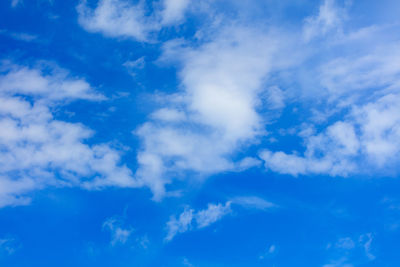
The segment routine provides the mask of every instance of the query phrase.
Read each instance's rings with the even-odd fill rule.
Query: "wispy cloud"
[[[38,35],[22,32],[14,32],[3,29],[0,29],[0,34],[8,36],[16,40],[18,40],[28,42],[37,41],[39,37]]]
[[[109,231],[111,235],[111,245],[114,246],[120,244],[125,244],[131,236],[134,230],[132,227],[124,227],[124,222],[116,217],[111,217],[113,218],[108,218],[103,224],[103,229]]]
[[[215,204],[209,203],[207,209],[197,211],[197,212],[193,209],[187,208],[180,214],[178,218],[171,216],[170,220],[167,223],[167,234],[164,241],[169,241],[173,239],[178,233],[182,233],[196,228],[200,229],[210,225],[216,222],[226,215],[231,213],[230,202],[226,202],[225,204]],[[195,225],[192,223],[195,222]]]
[[[19,246],[15,238],[3,238],[1,239],[0,240],[0,255],[4,253],[8,254],[9,255],[13,254],[18,250]]]
[[[16,7],[20,4],[24,3],[23,2],[23,0],[11,0],[11,7],[15,8]]]
[[[347,16],[346,7],[340,7],[336,2],[336,0],[324,0],[322,4],[319,8],[319,11],[317,15],[306,18],[303,30],[303,35],[305,40],[309,41],[320,36],[324,36],[328,34],[336,33],[340,33],[342,25]]]
[[[348,266],[356,266],[363,262],[369,262],[375,260],[376,256],[372,254],[372,250],[371,246],[373,239],[373,235],[370,233],[360,235],[358,238],[347,237],[339,238],[336,242],[328,244],[327,249],[329,253],[333,255],[333,259],[327,264],[323,265],[325,267]],[[358,252],[362,252],[362,256],[360,259]]]
[[[201,210],[197,210],[187,207],[185,209],[178,217],[172,215],[166,225],[167,234],[164,241],[171,241],[177,234],[186,232],[195,229],[201,229],[210,226],[233,212],[234,207],[241,206],[248,209],[265,210],[277,206],[261,198],[253,196],[248,196],[246,197],[237,197],[224,203],[213,204],[215,203],[209,203],[206,209]]]

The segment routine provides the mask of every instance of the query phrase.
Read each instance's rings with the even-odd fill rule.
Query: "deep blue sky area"
[[[0,267],[84,266],[88,267],[179,266],[364,267],[371,266],[400,267],[400,76],[400,5],[398,1],[294,0],[229,0],[139,0],[5,0],[0,2]]]

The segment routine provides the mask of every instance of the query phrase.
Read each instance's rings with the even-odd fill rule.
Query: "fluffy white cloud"
[[[149,32],[156,29],[157,26],[151,18],[145,15],[145,11],[144,2],[142,1],[136,4],[131,4],[130,2],[123,0],[100,0],[94,10],[87,6],[86,0],[83,0],[77,7],[79,18],[79,22],[84,29],[91,32],[98,32],[111,37],[127,37],[136,39],[140,41],[147,41]]]
[[[162,8],[152,7],[155,9],[148,15],[149,9],[146,5],[145,1],[139,1],[135,4],[127,0],[99,0],[94,10],[88,6],[86,0],[82,0],[77,7],[79,17],[78,20],[81,26],[87,31],[101,33],[109,37],[114,37],[131,38],[139,41],[146,42],[151,41],[151,34],[157,32],[163,27],[175,25],[183,21],[185,13],[190,3],[190,0],[164,0],[159,4]]]
[[[165,194],[164,185],[171,182],[169,172],[177,175],[184,171],[194,171],[199,174],[207,174],[240,168],[240,163],[233,162],[230,158],[238,148],[254,141],[258,137],[264,134],[262,119],[257,112],[261,102],[258,96],[263,89],[263,80],[271,68],[273,55],[278,41],[262,31],[247,28],[229,27],[216,34],[214,39],[197,48],[190,48],[176,41],[166,44],[162,61],[178,60],[182,67],[179,75],[183,92],[174,96],[167,106],[153,113],[150,121],[146,123],[135,132],[143,139],[143,149],[139,152],[138,159],[140,166],[136,175],[151,187],[156,199],[160,198]],[[255,166],[257,162],[246,160],[241,166]]]
[[[50,68],[45,73],[42,67],[31,68],[8,64],[4,64],[0,76],[0,150],[0,206],[29,204],[29,192],[49,186],[80,186],[88,189],[99,188],[106,186],[136,186],[130,170],[119,163],[120,159],[119,152],[106,144],[88,145],[84,142],[93,135],[93,131],[79,123],[70,123],[55,119],[52,112],[53,107],[60,106],[63,102],[77,99],[94,100],[100,100],[105,98],[93,90],[86,81],[73,77],[64,70],[56,68]]]
[[[133,132],[143,140],[137,156],[138,166],[135,176],[138,180],[138,186],[148,186],[152,191],[156,201],[168,194],[166,186],[190,172],[197,178],[224,171],[238,171],[259,165],[259,161],[253,157],[238,158],[237,152],[258,141],[267,134],[266,128],[267,116],[263,116],[267,110],[279,114],[271,117],[276,118],[287,104],[304,100],[301,91],[311,90],[311,110],[317,115],[309,118],[308,124],[315,123],[319,133],[300,133],[304,139],[305,151],[290,153],[266,149],[259,154],[266,167],[274,171],[294,175],[315,173],[344,176],[366,170],[363,165],[385,168],[398,162],[398,120],[395,102],[398,97],[399,76],[400,72],[398,42],[384,42],[387,38],[372,38],[377,35],[389,37],[387,27],[372,26],[349,31],[345,23],[350,20],[348,4],[341,5],[333,0],[324,0],[315,15],[307,18],[297,32],[289,32],[290,38],[284,36],[284,30],[280,29],[279,35],[262,27],[258,29],[240,26],[240,22],[224,21],[223,16],[210,15],[211,22],[197,32],[195,45],[179,39],[164,43],[164,51],[159,63],[176,63],[179,67],[179,91],[174,95],[165,97],[163,105],[149,116],[148,121]],[[155,5],[152,14],[147,14],[144,2],[135,4],[121,0],[100,0],[94,9],[88,7],[84,1],[78,6],[81,24],[89,31],[101,32],[109,36],[131,37],[145,42],[149,35],[165,26],[181,22],[191,2],[182,0],[166,0]],[[295,78],[294,87],[290,82],[277,86],[274,79],[268,79],[271,72],[273,77]],[[330,117],[340,112],[347,114],[333,122],[326,123]],[[127,61],[125,67],[136,68],[143,61]],[[375,121],[378,116],[384,116],[386,120]],[[368,40],[373,40],[373,45],[363,45]],[[356,54],[350,47],[360,47]],[[317,88],[313,92],[307,85]],[[301,84],[305,79],[309,84]]]
[[[164,8],[162,12],[162,24],[167,25],[176,23],[180,21],[184,18],[184,14],[191,1],[189,0],[163,0]]]
[[[346,121],[339,121],[328,127],[322,132],[316,135],[306,136],[305,139],[306,149],[303,155],[293,154],[289,154],[282,152],[273,152],[266,150],[260,153],[260,157],[265,161],[265,167],[277,172],[294,175],[314,173],[319,174],[340,175],[345,176],[349,174],[362,173],[366,174],[375,170],[379,170],[381,174],[387,175],[398,171],[397,164],[400,160],[400,109],[398,104],[400,100],[400,93],[389,93],[372,102],[358,106],[354,106]]]
[[[5,71],[7,75],[1,75],[0,80],[0,91],[2,95],[14,95],[18,94],[31,96],[37,98],[48,101],[76,99],[93,100],[103,100],[105,97],[94,91],[86,81],[72,76],[67,71],[54,66],[43,63],[34,68],[27,67],[13,64],[9,62],[3,62],[1,70],[4,74]]]
[[[318,15],[307,19],[305,23],[305,31],[310,30],[310,38],[317,34],[325,44],[322,48],[320,43],[311,43],[307,45],[313,47],[318,58],[311,68],[314,76],[306,78],[312,81],[308,84],[316,87],[308,98],[312,103],[305,101],[305,106],[310,105],[310,109],[314,114],[307,123],[313,125],[308,129],[315,129],[308,132],[304,128],[298,135],[303,138],[304,152],[296,152],[272,151],[266,149],[260,153],[260,157],[264,160],[266,168],[277,172],[296,176],[300,174],[326,174],[334,176],[344,176],[361,173],[365,174],[378,172],[382,175],[390,175],[399,171],[397,165],[400,161],[399,127],[400,127],[398,103],[400,92],[400,53],[398,37],[393,37],[393,25],[374,25],[349,31],[343,31],[347,11],[345,7],[338,7],[333,0],[327,0],[322,3]],[[333,30],[340,30],[341,34],[332,39],[323,35]],[[333,53],[325,58],[326,54],[326,46]],[[356,52],[353,47],[358,47]]]

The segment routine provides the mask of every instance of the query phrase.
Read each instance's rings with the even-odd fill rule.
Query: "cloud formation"
[[[192,208],[186,207],[182,213],[177,217],[172,215],[166,225],[167,233],[164,241],[171,241],[177,234],[186,232],[195,229],[199,229],[207,227],[215,223],[233,212],[233,208],[240,207],[247,209],[252,209],[264,211],[276,207],[276,205],[261,198],[254,196],[243,196],[239,197],[236,197],[224,203],[220,203],[216,204],[212,203],[208,204],[206,209],[196,211]]]
[[[113,218],[108,218],[103,224],[103,230],[107,230],[110,232],[111,236],[111,245],[114,246],[118,244],[125,244],[131,236],[133,229],[134,228],[128,227],[129,228],[123,227],[123,222],[120,220],[116,218],[112,217]]]
[[[182,91],[169,97],[169,101],[160,109],[154,112],[150,120],[137,130],[136,134],[143,140],[143,148],[138,155],[139,169],[136,176],[142,179],[152,190],[156,199],[161,198],[165,193],[165,185],[171,182],[170,173],[178,174],[187,171],[194,171],[202,175],[231,170],[247,164],[233,162],[230,158],[241,147],[254,142],[256,138],[265,134],[263,127],[263,120],[257,112],[258,107],[262,104],[258,96],[262,92],[264,79],[272,67],[273,53],[278,42],[267,33],[249,28],[233,27],[227,27],[217,34],[214,39],[196,48],[192,48],[175,40],[165,45],[162,61],[167,63],[177,59],[182,67],[179,75],[181,82]]]
[[[154,6],[151,7],[147,6],[145,1],[139,1],[135,4],[125,0],[99,0],[94,9],[88,6],[86,0],[82,0],[77,7],[79,16],[78,20],[81,26],[87,31],[97,33],[101,33],[108,37],[131,38],[138,41],[145,42],[151,41],[151,35],[158,32],[161,28],[179,24],[184,18],[185,12],[190,4],[190,0],[165,0],[157,3],[161,8]]]
[[[66,101],[71,101],[79,99],[95,101],[106,99],[102,95],[93,90],[86,81],[73,77],[66,71],[56,67],[44,70],[44,66],[28,67],[8,63],[3,65],[0,77],[0,138],[0,206],[28,204],[30,201],[29,192],[49,186],[78,186],[90,189],[99,188],[105,186],[134,186],[135,182],[129,169],[120,163],[120,153],[106,144],[89,145],[84,142],[95,134],[90,129],[79,123],[71,123],[55,119],[52,111],[53,107],[62,105]]]
[[[180,214],[178,218],[171,216],[170,220],[168,221],[166,226],[167,230],[167,234],[164,241],[170,241],[179,233],[183,233],[192,229],[195,227],[200,229],[208,226],[216,222],[226,215],[231,212],[230,204],[232,203],[228,201],[224,204],[215,204],[209,203],[207,209],[197,211],[196,213],[194,209],[187,208]],[[197,223],[193,226],[193,222]]]

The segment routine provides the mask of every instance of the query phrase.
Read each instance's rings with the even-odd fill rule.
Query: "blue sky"
[[[313,1],[299,0],[203,0],[84,0],[70,1],[48,0],[3,0],[0,7],[0,266],[285,266],[399,266],[400,220],[400,37],[399,2],[394,0],[373,1],[329,0]]]

